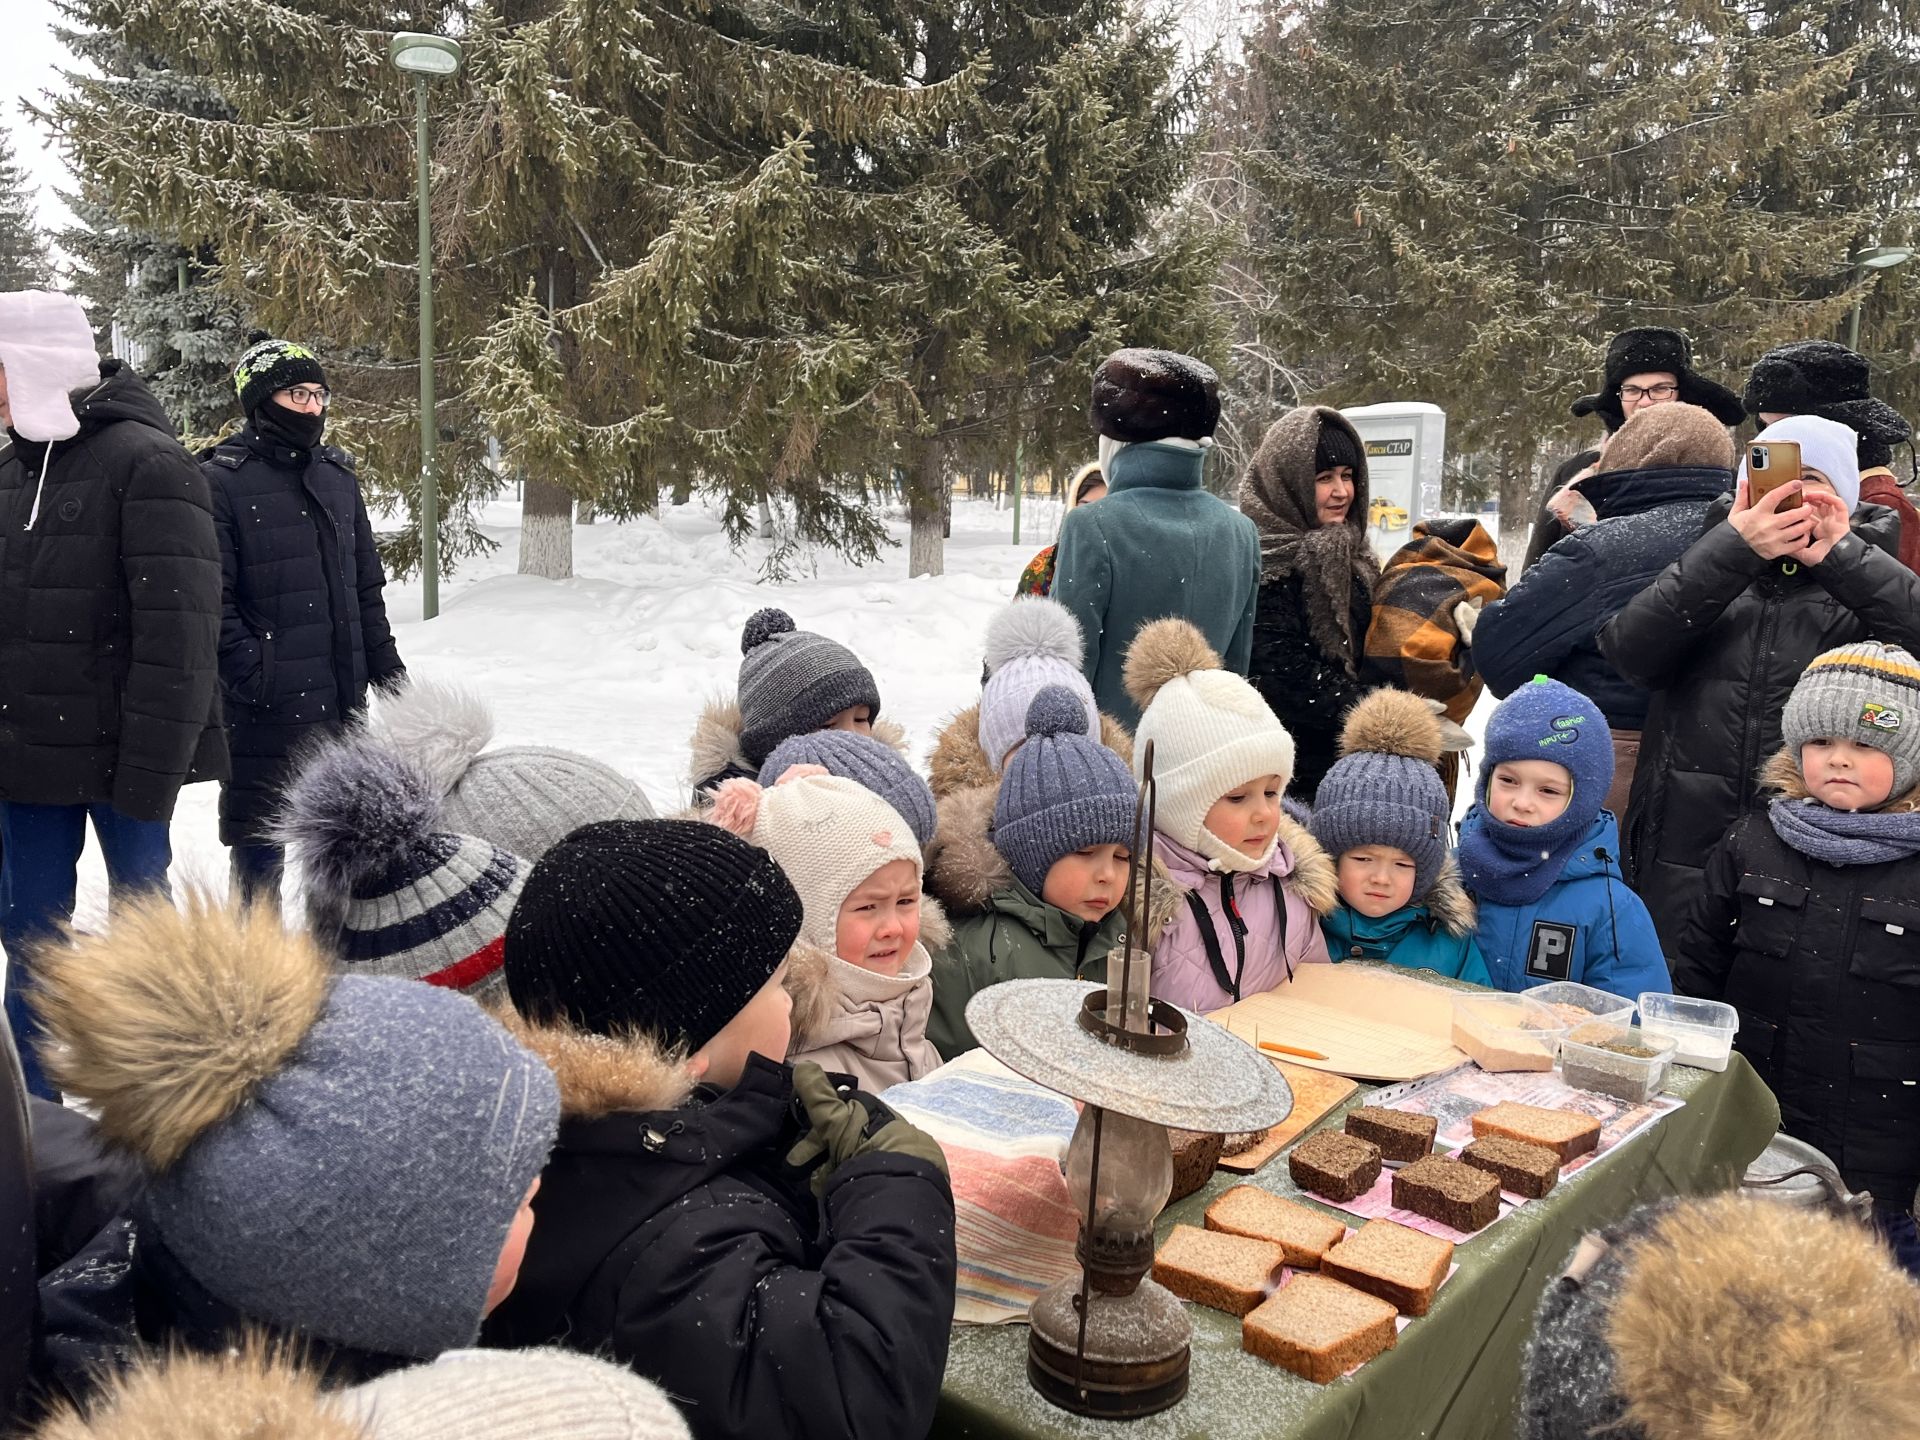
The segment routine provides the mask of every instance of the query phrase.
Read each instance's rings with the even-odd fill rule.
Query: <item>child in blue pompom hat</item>
[[[1463,880],[1478,905],[1478,940],[1496,987],[1515,992],[1560,979],[1578,982],[1630,999],[1644,991],[1669,992],[1671,980],[1650,915],[1621,877],[1617,820],[1602,808],[1613,777],[1614,755],[1605,717],[1592,700],[1563,684],[1538,675],[1497,707],[1487,727],[1478,800],[1462,823],[1457,854]]]

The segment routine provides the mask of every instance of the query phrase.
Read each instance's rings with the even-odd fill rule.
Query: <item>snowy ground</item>
[[[639,521],[575,527],[575,579],[557,583],[516,575],[518,506],[508,501],[489,507],[484,527],[501,548],[442,582],[440,618],[422,623],[418,581],[388,587],[388,606],[402,654],[413,673],[462,683],[485,695],[495,710],[497,741],[553,744],[594,754],[637,779],[662,813],[680,806],[687,792],[687,740],[704,701],[735,686],[741,625],[755,608],[778,604],[799,623],[850,645],[876,673],[886,714],[905,725],[922,763],[941,722],[977,698],[982,634],[991,615],[1010,598],[1020,568],[1055,535],[1057,504],[1028,502],[1019,546],[1010,543],[1011,514],[984,501],[956,503],[944,576],[908,580],[904,516],[890,517],[890,530],[903,544],[861,570],[827,554],[810,561],[805,578],[778,587],[755,582],[767,545],[756,540],[735,554],[712,514],[696,504]],[[213,784],[184,790],[172,827],[175,882],[225,888],[226,852],[218,843]],[[94,924],[105,912],[105,871],[91,842],[81,873],[79,919]],[[1491,702],[1485,701],[1470,725],[1478,733]]]

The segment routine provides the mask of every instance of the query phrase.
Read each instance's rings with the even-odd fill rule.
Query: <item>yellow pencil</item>
[[[1258,1047],[1261,1051],[1319,1061],[1326,1061],[1329,1057],[1319,1052],[1285,1045],[1274,1042],[1260,1041]]]

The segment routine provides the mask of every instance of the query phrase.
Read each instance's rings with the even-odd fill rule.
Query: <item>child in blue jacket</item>
[[[1515,992],[1556,980],[1573,980],[1631,1000],[1643,991],[1670,992],[1671,979],[1651,917],[1621,876],[1616,819],[1602,808],[1613,777],[1614,756],[1606,719],[1593,701],[1562,683],[1538,676],[1497,707],[1487,727],[1478,801],[1462,822],[1458,852],[1462,877],[1479,908],[1477,936],[1496,987]]]
[[[1448,843],[1451,803],[1436,767],[1443,751],[1440,720],[1424,700],[1404,690],[1383,687],[1366,696],[1350,713],[1340,738],[1341,755],[1318,786],[1311,826],[1314,837],[1337,862],[1338,904],[1320,921],[1332,960],[1367,958],[1432,971],[1484,985],[1493,984],[1475,936],[1475,910],[1454,872]]]

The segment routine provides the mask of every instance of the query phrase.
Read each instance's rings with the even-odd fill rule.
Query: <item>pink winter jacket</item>
[[[1334,863],[1304,828],[1283,816],[1276,848],[1263,867],[1229,877],[1245,929],[1245,964],[1240,977],[1241,998],[1286,984],[1290,967],[1330,960],[1318,917],[1332,909],[1337,895]],[[1173,885],[1156,880],[1153,914],[1161,927],[1154,951],[1151,995],[1202,1015],[1232,1004],[1235,996],[1216,979],[1188,894],[1202,898],[1229,975],[1238,957],[1233,932],[1223,906],[1222,873],[1213,864],[1161,834],[1155,834],[1156,853]],[[1280,952],[1277,901],[1285,904],[1285,958]]]

